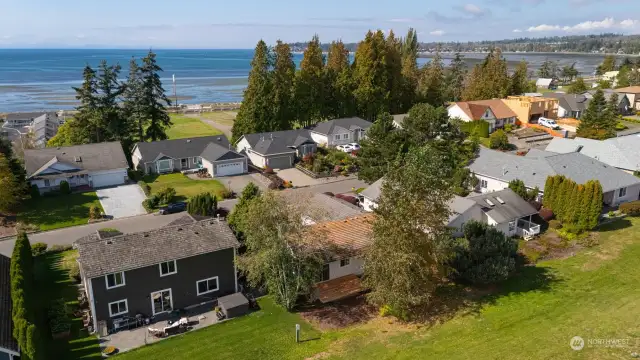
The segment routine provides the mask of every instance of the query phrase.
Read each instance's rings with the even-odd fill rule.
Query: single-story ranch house
[[[238,288],[235,264],[235,256],[239,243],[226,223],[218,220],[206,220],[187,224],[172,225],[146,232],[127,234],[107,234],[100,232],[78,239],[75,244],[78,249],[80,272],[89,303],[93,327],[101,334],[105,329],[116,330],[125,326],[139,314],[159,320],[166,318],[173,309],[186,309],[216,300],[222,296],[236,293]]]
[[[33,185],[37,185],[41,192],[45,192],[58,189],[61,181],[67,181],[72,189],[84,186],[95,188],[114,186],[124,184],[127,179],[127,171],[129,166],[120,142],[106,142],[101,143],[81,145],[66,147],[56,147],[28,150],[24,150],[24,157],[27,180]]]
[[[499,191],[483,194],[473,194],[466,197],[455,196],[450,200],[449,205],[451,212],[447,225],[452,228],[454,236],[462,236],[465,224],[472,220],[491,225],[509,236],[519,236],[527,238],[540,233],[540,226],[530,221],[531,217],[538,213],[534,207],[511,190],[507,188]],[[375,211],[384,178],[382,178],[361,192],[363,208],[367,211]]]
[[[251,134],[244,134],[236,143],[236,149],[238,152],[246,155],[253,165],[262,168],[268,166],[274,169],[286,169],[294,166],[295,159],[315,152],[317,148],[317,144],[313,140],[309,130],[303,129]]]
[[[321,122],[313,126],[309,130],[310,134],[313,140],[318,144],[329,146],[331,147],[351,143],[358,142],[366,136],[366,131],[371,127],[372,123],[358,117],[352,117],[350,118],[344,118]]]
[[[577,137],[574,139],[554,137],[544,151],[553,153],[558,153],[562,154],[576,152],[597,160],[631,174],[636,171],[640,171],[640,135],[634,133],[633,135],[621,136],[604,140],[597,140]]]
[[[577,152],[562,154],[553,153],[534,149],[529,151],[525,157],[488,149],[481,147],[477,158],[468,167],[479,180],[478,191],[484,193],[496,191],[507,188],[510,181],[518,179],[524,182],[527,188],[531,189],[538,187],[543,194],[547,176],[563,175],[579,184],[583,184],[590,180],[597,180],[601,183],[605,205],[616,206],[625,202],[638,200],[640,193],[640,179],[616,168]]]
[[[206,169],[212,177],[216,177],[242,174],[248,171],[247,158],[233,149],[225,136],[211,136],[149,142],[140,142],[135,145],[132,152],[132,162],[135,168],[141,170],[146,174],[153,173],[165,173],[193,169]]]
[[[456,102],[451,104],[447,109],[450,118],[458,118],[465,122],[478,121],[483,120],[489,123],[489,133],[493,132],[495,129],[502,128],[508,124],[512,125],[516,123],[517,115],[500,99],[461,102]]]
[[[13,336],[12,306],[10,272],[10,267],[11,259],[0,254],[0,360],[18,360],[20,357],[20,352],[17,342]]]

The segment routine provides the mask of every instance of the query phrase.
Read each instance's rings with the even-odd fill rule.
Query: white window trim
[[[339,262],[340,267],[345,267],[350,265],[350,258],[342,258],[344,259],[340,259],[340,264]],[[343,266],[343,261],[346,261],[346,264],[344,265]]]
[[[484,179],[481,179],[480,182],[480,187],[482,188],[486,188],[484,189],[488,188],[488,181]]]
[[[214,292],[219,290],[219,281],[218,276],[214,276],[216,277],[213,277],[196,281],[196,291],[198,296]],[[210,290],[208,290],[204,292],[200,292],[199,290],[199,286],[198,286],[200,282],[207,282],[212,279],[216,279],[216,289]]]
[[[199,157],[194,157],[192,158],[193,164],[199,164]]]
[[[160,277],[163,277],[175,274],[177,274],[178,270],[177,269],[177,264],[176,260],[172,260],[164,262],[158,264],[159,267]],[[170,263],[173,262],[174,264],[174,270],[173,272],[169,272],[165,274],[162,273],[162,264],[166,263]]]
[[[126,285],[125,273],[123,272],[110,273],[110,274],[105,275],[105,284],[107,289],[111,289],[124,286]],[[109,286],[108,278],[106,278],[110,275],[114,275],[118,273],[120,273],[122,277],[122,284],[118,284],[114,286]]]
[[[342,138],[343,140],[348,139],[350,138],[348,133],[344,133],[346,134],[342,134]]]
[[[335,134],[334,136],[334,140],[340,140],[341,138],[341,134]]]
[[[169,289],[165,289],[156,291],[150,293],[150,297],[152,314],[154,316],[163,313],[169,312],[173,310],[173,306],[172,289],[168,288]],[[169,291],[169,296],[171,308],[170,310],[163,311],[159,312],[155,312],[155,309],[153,299],[153,294],[165,292],[165,291]]]
[[[627,188],[625,187],[618,189],[618,195],[619,199],[621,197],[625,197],[627,192]]]
[[[516,230],[516,225],[517,221],[515,220],[508,222],[508,227],[509,231],[512,231]]]
[[[111,317],[113,317],[121,315],[126,314],[129,312],[128,307],[128,303],[127,299],[123,299],[117,301],[111,302],[108,304],[108,308],[110,316]],[[113,304],[120,303],[123,302],[125,303],[126,310],[122,312],[116,313],[112,313],[111,310],[111,305]]]

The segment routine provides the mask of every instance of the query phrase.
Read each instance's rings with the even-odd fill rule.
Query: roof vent
[[[496,205],[489,199],[485,199],[485,202],[491,206],[492,207]]]
[[[114,243],[113,242],[112,240],[106,240],[105,243],[106,245],[110,245]]]
[[[186,140],[188,144],[189,143],[191,142],[191,139],[188,139]]]
[[[272,132],[270,135],[270,139],[273,140],[273,135]]]
[[[74,156],[74,161],[77,162],[82,162],[82,160],[81,156],[76,156],[75,158]]]
[[[504,200],[499,197],[496,197],[496,201],[497,199],[500,204],[505,204]]]
[[[147,238],[145,237],[149,237],[149,234],[148,233],[144,233],[143,236],[143,237]]]
[[[176,231],[180,231],[184,230],[180,227],[176,229],[178,230]]]
[[[221,141],[221,137],[217,137],[217,140],[220,141]]]

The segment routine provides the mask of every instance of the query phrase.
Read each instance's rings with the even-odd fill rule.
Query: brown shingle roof
[[[375,216],[371,214],[365,214],[358,216],[350,217],[342,220],[326,222],[314,226],[317,230],[322,231],[325,236],[328,243],[337,247],[341,251],[352,253],[360,251],[372,243],[372,222]]]
[[[239,244],[233,233],[225,222],[214,220],[205,220],[191,224],[186,224],[160,228],[155,230],[113,237],[103,240],[94,238],[95,242],[85,237],[82,242],[76,242],[79,252],[79,261],[86,277],[91,278],[122,271],[149,266],[171,260],[186,258],[225,249],[238,247]]]
[[[518,116],[500,99],[491,99],[487,100],[483,100],[463,102],[455,102],[472,120],[480,120],[484,114],[487,108],[490,108],[494,115],[499,119],[509,118]]]
[[[469,102],[455,102],[465,113],[468,116],[473,120],[480,120],[484,114],[487,108],[487,106],[482,105]]]
[[[630,87],[626,87],[615,89],[615,91],[621,93],[625,93],[640,94],[640,86],[628,86]]]
[[[0,255],[0,348],[7,349],[18,353],[18,345],[12,334],[12,306],[10,292],[10,258]]]

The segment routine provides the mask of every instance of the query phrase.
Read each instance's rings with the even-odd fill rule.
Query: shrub
[[[56,253],[70,250],[74,247],[71,245],[57,245],[57,244],[51,246],[48,251],[50,253]]]
[[[80,274],[80,270],[77,261],[71,261],[68,270],[68,275],[71,280],[77,282],[75,283],[79,283],[81,279]]]
[[[30,188],[30,192],[31,198],[39,198],[41,194],[40,193],[38,186],[36,184],[32,184]]]
[[[147,196],[149,196],[151,192],[151,188],[150,185],[143,181],[138,181],[138,184],[145,194]]]
[[[101,219],[102,217],[102,213],[99,207],[94,205],[89,208],[89,218],[94,220]]]
[[[554,218],[554,214],[552,210],[548,208],[542,208],[539,212],[539,214],[545,221],[549,221]]]
[[[159,191],[155,196],[157,196],[159,205],[160,204],[168,204],[172,202],[176,194],[176,190],[172,187],[166,187]]]
[[[634,201],[630,202],[624,203],[619,206],[619,209],[623,214],[632,216],[636,216],[640,215],[640,201]]]
[[[550,220],[549,223],[549,227],[553,229],[561,229],[562,227],[562,223],[560,221],[556,220]]]
[[[70,330],[71,322],[69,318],[69,312],[65,300],[62,298],[52,301],[49,307],[47,312],[50,328],[53,334],[64,332]]]
[[[617,122],[615,126],[615,130],[619,131],[624,130],[628,128],[627,126],[620,122]]]
[[[44,254],[46,252],[48,245],[44,243],[40,242],[39,242],[32,245],[31,244],[32,254],[34,257],[37,256]]]
[[[488,137],[490,141],[489,144],[491,149],[508,150],[510,145],[506,134],[502,129],[498,129]]]
[[[323,171],[323,161],[320,159],[315,159],[312,166],[312,171],[316,173],[319,173]]]
[[[309,165],[313,164],[315,159],[314,160],[314,155],[311,153],[310,153],[303,156],[302,161],[305,165]]]
[[[470,221],[464,228],[465,237],[458,240],[454,247],[454,254],[451,264],[454,271],[453,277],[474,284],[489,284],[506,280],[515,269],[518,244],[503,233],[492,226],[474,221]]]
[[[187,208],[188,213],[192,215],[206,216],[210,216],[214,215],[217,209],[217,198],[209,193],[202,193],[192,197],[189,201]]]
[[[144,175],[142,171],[140,170],[133,170],[129,169],[127,172],[128,178],[133,181],[139,182],[143,177]]]
[[[385,317],[391,315],[392,309],[390,305],[384,305],[380,307],[379,312],[379,316],[381,317]]]
[[[157,208],[160,203],[160,199],[157,194],[154,194],[142,202],[143,207],[149,212],[153,211],[156,207]]]
[[[338,165],[335,165],[333,171],[334,173],[338,173],[342,172],[343,169],[342,166]]]
[[[513,125],[509,124],[505,124],[504,127],[504,131],[508,133],[512,131],[513,129]]]
[[[62,194],[68,194],[71,192],[69,184],[67,181],[61,181],[59,185],[61,195]]]
[[[479,120],[481,121],[476,121],[464,122],[460,124],[460,129],[465,133],[471,136],[474,135],[483,138],[489,137],[489,123],[483,120]]]
[[[230,199],[234,198],[234,193],[230,189],[226,188],[220,192],[220,196],[224,199]]]

